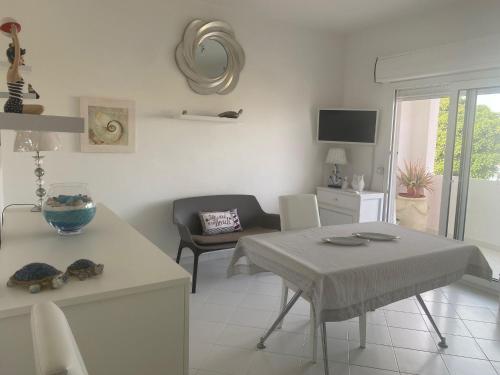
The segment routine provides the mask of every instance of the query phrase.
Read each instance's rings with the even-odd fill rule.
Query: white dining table
[[[446,341],[435,324],[420,294],[455,282],[467,274],[489,280],[493,277],[491,268],[479,249],[475,246],[443,237],[408,229],[397,225],[381,222],[368,223],[328,226],[303,230],[271,233],[244,237],[239,240],[228,270],[228,277],[242,273],[250,274],[269,271],[280,276],[295,287],[296,293],[286,305],[265,335],[261,337],[257,347],[264,348],[266,340],[301,296],[311,302],[317,322],[321,329],[325,374],[329,375],[326,342],[326,322],[339,321],[360,317],[361,348],[366,346],[366,312],[415,295],[441,340],[439,346],[447,347]],[[394,235],[397,239],[390,241],[371,241],[359,246],[342,246],[323,242],[324,238],[339,236],[350,236],[361,231]]]

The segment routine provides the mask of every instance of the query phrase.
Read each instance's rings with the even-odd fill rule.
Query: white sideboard
[[[67,317],[87,367],[89,374],[98,375],[177,374],[188,375],[188,342],[190,275],[159,249],[103,205],[98,205],[96,217],[80,235],[60,236],[46,223],[40,213],[33,213],[26,209],[8,209],[5,216],[0,253],[0,375],[31,375],[35,373],[30,325],[30,311],[32,304],[50,299],[62,308]],[[7,279],[18,269],[30,262],[46,262],[63,271],[68,265],[79,258],[87,258],[104,265],[104,273],[100,276],[83,281],[72,279],[59,290],[44,290],[36,294],[30,294],[26,289],[6,286]]]
[[[317,187],[317,197],[321,221],[321,225],[332,225],[358,223],[376,221],[381,221],[383,217],[383,212],[384,194],[379,192],[364,191],[360,193],[353,190],[345,189],[347,190],[324,187]]]

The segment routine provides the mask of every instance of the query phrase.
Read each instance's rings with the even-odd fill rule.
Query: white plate
[[[353,233],[354,236],[361,239],[367,239],[377,241],[392,241],[400,238],[400,237],[388,234],[372,232],[360,232],[358,233]]]
[[[352,236],[347,236],[349,237],[333,237],[323,238],[322,241],[326,243],[335,244],[333,245],[350,246],[359,246],[367,244],[369,240]]]

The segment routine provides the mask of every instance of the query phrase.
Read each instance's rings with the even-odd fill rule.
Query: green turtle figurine
[[[79,259],[71,264],[66,271],[66,276],[74,276],[81,280],[84,280],[90,277],[95,276],[102,274],[104,268],[104,264],[97,264],[90,260],[86,259]]]
[[[16,286],[27,287],[31,293],[38,293],[42,288],[47,287],[53,289],[57,289],[63,286],[67,279],[65,274],[61,271],[50,265],[45,263],[31,263],[26,265],[14,273],[9,279],[7,283],[8,288]]]

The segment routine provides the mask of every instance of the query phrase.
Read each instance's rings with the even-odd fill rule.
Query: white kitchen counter
[[[188,311],[190,275],[159,249],[111,211],[103,205],[98,205],[96,217],[80,235],[60,236],[45,221],[40,213],[33,213],[26,209],[12,208],[7,210],[2,233],[2,246],[0,250],[0,374],[33,374],[32,344],[29,323],[30,308],[35,303],[46,300],[53,300],[64,310],[72,327],[90,374],[134,374],[143,373],[188,374]],[[44,262],[64,271],[69,264],[80,258],[87,258],[104,265],[103,275],[83,281],[73,278],[59,290],[44,290],[36,295],[20,287],[9,288],[5,285],[9,277],[25,264],[33,262]]]

